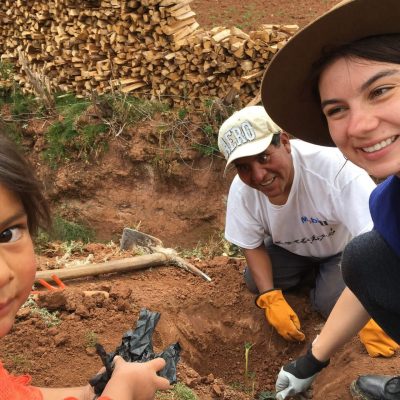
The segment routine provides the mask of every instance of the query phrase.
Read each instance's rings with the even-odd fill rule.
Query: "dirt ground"
[[[192,263],[211,278],[211,283],[175,266],[161,266],[124,274],[111,274],[65,282],[68,288],[60,292],[42,291],[37,301],[38,305],[52,312],[57,311],[60,325],[48,326],[46,318],[29,308],[23,308],[11,333],[2,340],[0,347],[3,361],[8,369],[16,373],[28,372],[32,375],[34,384],[56,387],[62,385],[82,385],[95,374],[101,364],[93,346],[97,342],[102,344],[109,353],[121,343],[122,333],[135,328],[140,308],[161,312],[161,317],[153,335],[154,352],[160,352],[178,341],[182,348],[181,359],[178,364],[178,380],[191,388],[201,400],[217,399],[246,400],[272,398],[258,396],[273,391],[276,374],[282,365],[302,353],[319,332],[323,319],[310,308],[305,289],[289,293],[286,297],[299,316],[307,339],[306,343],[287,343],[265,321],[263,314],[254,304],[254,298],[245,288],[242,277],[243,260],[221,256],[206,260],[189,259]],[[358,339],[354,338],[331,360],[331,366],[321,373],[314,386],[312,399],[351,399],[347,386],[360,374],[379,373],[396,374],[400,365],[398,358],[386,359],[373,359],[369,357]],[[131,252],[121,252],[117,245],[89,244],[68,258],[57,244],[44,256],[38,258],[39,269],[53,268],[60,264],[62,256],[69,269],[76,267],[87,260],[99,263],[109,260],[135,255]],[[251,343],[247,378],[245,378],[245,343]],[[87,291],[102,291],[96,295],[84,295]]]
[[[232,176],[222,179],[223,161],[219,158],[201,157],[188,147],[180,149],[179,155],[165,159],[155,144],[153,127],[151,122],[136,127],[134,133],[114,141],[105,155],[91,163],[71,163],[57,170],[44,169],[35,153],[43,145],[37,135],[37,127],[33,121],[26,131],[26,141],[33,147],[32,158],[44,183],[53,207],[67,217],[85,220],[95,230],[99,240],[107,243],[91,243],[69,253],[57,242],[38,258],[39,271],[67,265],[71,269],[84,262],[101,262],[132,256],[132,252],[121,252],[118,245],[122,230],[126,226],[135,227],[162,239],[165,246],[186,250],[187,259],[211,277],[211,283],[175,266],[163,266],[122,274],[111,274],[68,281],[66,291],[52,293],[41,288],[38,305],[59,313],[59,325],[49,326],[43,315],[31,308],[23,308],[11,333],[0,342],[0,351],[5,365],[11,372],[32,374],[34,385],[59,386],[83,385],[100,368],[101,362],[94,350],[93,344],[98,341],[110,352],[120,344],[123,333],[135,327],[140,309],[145,308],[162,313],[153,337],[154,348],[158,352],[178,341],[182,347],[181,359],[178,364],[178,380],[193,389],[200,400],[217,399],[248,400],[269,398],[266,393],[273,390],[277,373],[282,365],[302,353],[319,332],[323,323],[322,318],[310,308],[305,289],[286,294],[288,300],[299,316],[307,339],[305,343],[287,343],[267,324],[262,312],[254,304],[254,296],[246,290],[242,277],[243,259],[212,255],[221,252],[226,196]],[[200,24],[206,29],[219,25],[236,25],[247,31],[263,23],[296,23],[302,26],[338,1],[328,0],[280,0],[243,2],[235,0],[194,0],[191,4]],[[372,373],[396,374],[399,370],[400,358],[370,359],[358,338],[354,339],[334,356],[329,367],[317,377],[311,398],[318,400],[350,399],[349,385],[359,374]],[[249,357],[248,374],[245,378],[245,343],[252,344]],[[208,249],[208,258],[198,258],[199,243]],[[102,291],[95,295],[85,295],[84,291]]]

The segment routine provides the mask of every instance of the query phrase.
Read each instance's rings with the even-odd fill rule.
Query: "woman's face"
[[[0,184],[0,296],[0,337],[3,337],[11,328],[13,324],[15,316],[20,307],[26,300],[31,290],[35,275],[36,267],[33,246],[27,223],[27,216],[21,202],[15,195]]]
[[[319,83],[322,110],[327,119],[328,125],[333,141],[348,159],[366,170],[369,174],[378,178],[383,178],[395,174],[400,175],[400,65],[396,64],[371,61],[357,58],[340,58],[327,66],[321,75]]]

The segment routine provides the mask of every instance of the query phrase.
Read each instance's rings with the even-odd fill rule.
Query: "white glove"
[[[276,389],[277,393],[276,398],[278,400],[284,400],[288,396],[292,396],[306,391],[311,385],[313,381],[317,374],[315,374],[308,378],[303,379],[299,379],[290,373],[285,371],[282,367],[279,373],[276,383]]]
[[[276,400],[283,400],[288,396],[292,396],[304,392],[308,389],[319,372],[329,364],[329,360],[325,362],[321,362],[314,357],[310,348],[307,353],[290,363],[281,368],[276,383]]]

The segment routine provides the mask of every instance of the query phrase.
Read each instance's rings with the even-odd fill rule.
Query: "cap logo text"
[[[221,141],[223,145],[224,149],[225,157],[228,158],[236,148],[244,144],[252,141],[256,139],[256,133],[250,122],[244,121],[243,123],[230,129],[221,137]]]

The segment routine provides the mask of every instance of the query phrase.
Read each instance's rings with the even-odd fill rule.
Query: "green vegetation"
[[[212,258],[214,257],[223,255],[231,257],[243,257],[241,251],[239,247],[225,240],[223,231],[212,235],[211,235],[207,241],[203,242],[199,242],[194,248],[190,249],[183,249],[179,252],[183,257],[189,258],[194,257],[200,259]]]
[[[13,363],[13,367],[18,368],[24,369],[31,368],[31,363],[27,358],[20,354],[16,354],[9,357],[9,360]]]
[[[172,111],[168,104],[158,101],[137,98],[123,93],[117,88],[111,88],[111,91],[101,96],[93,94],[91,98],[81,98],[71,93],[54,94],[47,77],[30,70],[27,62],[23,67],[34,94],[25,94],[14,80],[14,66],[8,63],[0,62],[0,106],[7,104],[0,116],[0,121],[6,124],[6,130],[14,141],[22,144],[31,120],[42,121],[47,130],[44,134],[44,145],[40,146],[42,150],[42,159],[56,170],[60,165],[73,161],[90,162],[109,148],[109,141],[120,136],[129,139],[135,134],[134,126],[142,121],[153,120],[154,132],[148,132],[148,141],[159,147],[157,157],[165,162],[157,162],[157,167],[163,168],[178,155],[183,162],[187,162],[187,151],[193,148],[203,156],[212,158],[219,153],[217,142],[219,125],[234,112],[234,107],[225,105],[220,98],[208,98],[203,100],[199,107],[194,108],[188,99],[186,104]],[[30,132],[29,140],[35,139]]]
[[[82,248],[82,243],[87,243],[91,241],[95,238],[95,234],[93,230],[86,226],[77,222],[69,221],[58,215],[56,215],[53,220],[53,226],[51,232],[46,232],[40,231],[35,241],[36,249],[39,253],[46,248],[48,243],[52,241],[60,241],[66,243],[66,251],[73,252]]]
[[[47,149],[45,150],[43,155],[45,160],[54,168],[61,162],[68,161],[70,155],[74,155],[78,154],[79,158],[87,159],[90,154],[101,146],[102,138],[102,134],[107,133],[107,126],[102,122],[94,122],[88,117],[86,121],[82,117],[83,113],[87,110],[90,104],[89,102],[75,97],[71,95],[63,95],[56,99],[56,109],[60,117],[51,125],[46,134]]]
[[[58,316],[59,314],[57,311],[53,312],[51,312],[45,308],[40,308],[35,301],[32,296],[29,296],[27,300],[22,306],[22,308],[27,307],[31,308],[30,309],[31,314],[39,316],[43,321],[47,327],[49,327],[58,326],[61,322],[61,321]]]
[[[27,121],[35,115],[40,113],[40,108],[35,100],[34,96],[30,95],[26,95],[22,94],[19,90],[15,89],[12,93],[10,97],[10,110],[14,120]]]
[[[63,242],[67,242],[80,241],[87,243],[94,239],[94,232],[89,228],[76,222],[69,221],[59,216],[55,216],[53,223],[53,228],[51,236],[51,240],[59,240]]]
[[[95,347],[98,342],[98,337],[96,333],[92,331],[89,331],[85,333],[85,347]]]
[[[271,391],[264,391],[259,393],[257,400],[269,400],[276,399],[276,395],[275,392]]]
[[[176,383],[178,384],[174,385],[173,389],[168,391],[162,392],[158,392],[156,395],[156,400],[198,400],[198,398],[194,392],[192,390],[182,383]]]
[[[142,99],[126,95],[118,91],[114,90],[99,99],[100,106],[102,109],[107,111],[103,122],[108,126],[111,136],[120,136],[129,127],[141,121],[150,119],[157,113],[162,113],[168,111],[168,105],[164,103]]]
[[[248,380],[249,376],[249,372],[248,368],[249,358],[250,351],[253,346],[253,344],[248,342],[246,342],[244,346],[245,350],[245,380]]]

